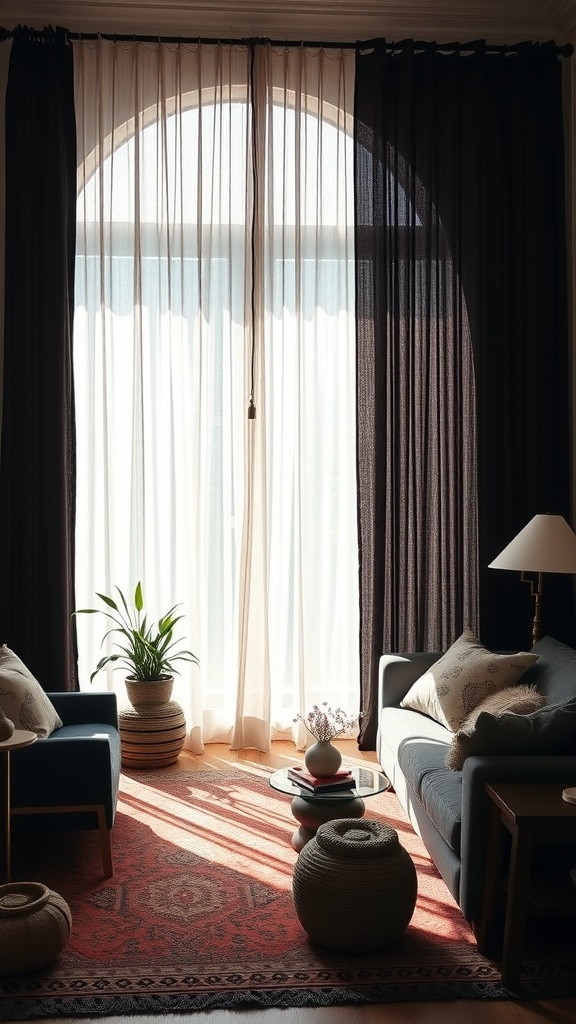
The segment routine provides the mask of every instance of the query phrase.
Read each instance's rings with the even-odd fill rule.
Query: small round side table
[[[4,778],[5,782],[4,789],[5,852],[5,883],[11,883],[11,793],[10,770],[10,757],[11,751],[29,746],[37,740],[37,734],[31,731],[19,729],[15,729],[11,737],[0,742],[0,752],[4,755],[5,767]]]
[[[384,792],[390,788],[391,782],[383,773],[376,769],[355,766],[350,769],[354,778],[350,789],[336,792],[320,793],[307,791],[289,778],[287,768],[278,769],[269,776],[269,785],[277,791],[292,797],[291,811],[299,826],[292,835],[292,847],[299,853],[310,839],[315,836],[320,825],[337,819],[352,818],[361,818],[365,811],[365,798]]]

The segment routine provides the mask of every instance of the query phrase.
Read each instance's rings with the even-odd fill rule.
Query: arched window
[[[187,714],[190,748],[200,750],[204,741],[221,740],[265,749],[270,737],[292,734],[295,713],[324,699],[357,711],[359,695],[354,295],[352,161],[353,53],[259,48],[251,55],[247,47],[125,46],[101,42],[75,44],[76,106],[82,164],[79,173],[75,348],[78,454],[77,595],[80,605],[93,604],[94,591],[131,590],[141,578],[152,615],[181,600],[187,644],[200,657],[200,670],[184,668],[175,693]],[[81,685],[86,683],[97,659],[101,631],[94,616],[78,621]],[[118,673],[101,684],[122,687]],[[256,416],[247,417],[253,393]]]

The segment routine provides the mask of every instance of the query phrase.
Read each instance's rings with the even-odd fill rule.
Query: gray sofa
[[[475,927],[480,920],[487,849],[489,802],[484,790],[486,782],[557,782],[560,787],[576,785],[576,650],[546,636],[531,649],[540,656],[522,677],[522,683],[534,685],[547,699],[543,709],[526,715],[507,713],[497,719],[484,713],[478,719],[487,738],[485,752],[466,757],[461,772],[446,768],[445,760],[452,736],[447,728],[420,712],[399,707],[413,683],[440,657],[440,653],[389,654],[381,656],[379,670],[379,715],[377,752],[383,772],[388,776],[401,803],[466,919]]]

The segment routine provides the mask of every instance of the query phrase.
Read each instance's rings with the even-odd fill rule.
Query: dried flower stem
[[[321,743],[333,739],[356,726],[357,719],[349,715],[341,708],[332,709],[325,701],[321,706],[315,705],[304,715],[298,714],[294,721],[301,721],[314,738]]]

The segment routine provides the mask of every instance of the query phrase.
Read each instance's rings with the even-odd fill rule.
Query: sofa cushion
[[[538,654],[523,652],[508,654],[496,654],[487,650],[468,628],[439,660],[434,663],[413,685],[401,702],[401,707],[413,709],[429,716],[454,732],[460,728],[464,721],[479,703],[491,694],[517,684],[523,673],[537,661]]]
[[[538,654],[538,661],[531,667],[523,678],[523,683],[535,685],[538,691],[545,695],[548,703],[556,703],[576,699],[576,650],[549,636],[545,636],[532,647],[534,653]]]
[[[0,648],[0,704],[7,718],[13,722],[16,728],[34,732],[40,737],[46,737],[62,726],[62,722],[52,703],[39,683],[17,655],[4,644]]]
[[[451,733],[434,720],[410,710],[398,708],[386,708],[381,711],[380,727],[386,748],[396,759],[409,791],[412,791],[426,810],[436,827],[450,847],[459,855],[461,826],[461,804],[462,796],[461,775],[447,769],[444,763]]]
[[[484,711],[479,714],[474,731],[474,750],[468,750],[468,757],[471,753],[501,755],[559,755],[576,753],[576,700],[545,705],[539,710],[526,715],[505,713],[497,717]]]
[[[493,752],[489,742],[486,748],[481,746],[476,735],[477,720],[482,712],[488,712],[492,718],[496,719],[507,712],[524,715],[537,710],[545,704],[546,698],[532,686],[522,685],[515,687],[510,687],[489,696],[474,709],[464,722],[460,730],[454,734],[446,756],[446,766],[452,770],[460,771],[467,757],[473,754],[488,754]],[[486,735],[481,739],[486,744]]]

